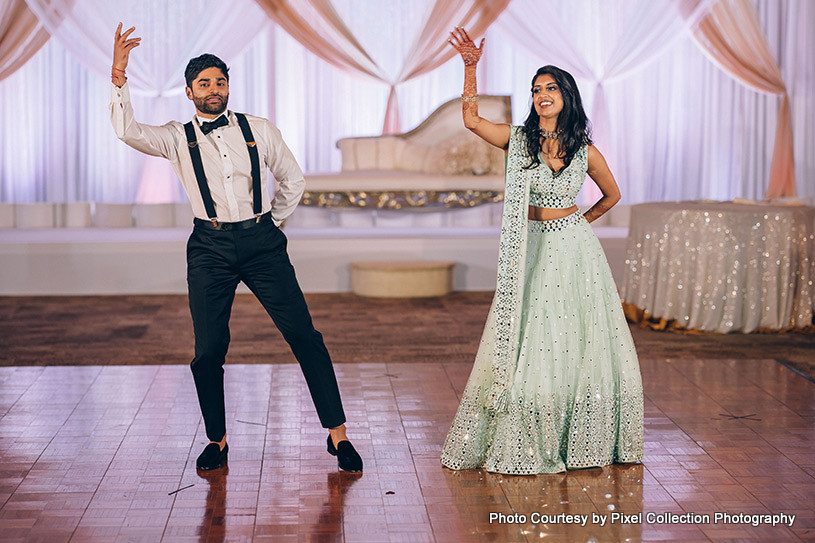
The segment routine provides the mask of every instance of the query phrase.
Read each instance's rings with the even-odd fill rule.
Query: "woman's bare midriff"
[[[542,221],[558,219],[570,215],[579,209],[576,205],[568,208],[558,209],[537,207],[533,206],[528,206],[528,219],[531,220]]]

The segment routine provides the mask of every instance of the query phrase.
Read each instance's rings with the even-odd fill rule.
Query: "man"
[[[111,119],[118,138],[139,151],[170,160],[189,197],[195,217],[194,228],[187,245],[187,273],[189,300],[195,335],[195,354],[191,366],[209,443],[196,461],[198,470],[216,469],[226,464],[228,452],[224,404],[223,367],[230,337],[228,323],[237,284],[242,280],[257,297],[287,341],[300,364],[322,425],[329,429],[327,451],[337,457],[340,470],[362,472],[362,460],[345,435],[345,418],[333,367],[320,333],[315,329],[286,251],[287,239],[278,227],[295,209],[305,188],[304,176],[276,127],[268,120],[228,111],[228,67],[215,55],[205,54],[191,60],[185,71],[187,97],[193,102],[197,113],[186,125],[175,121],[161,126],[142,125],[135,120],[125,74],[131,50],[139,45],[141,38],[130,38],[134,27],[122,33],[122,23],[116,29],[112,70]],[[273,203],[267,189],[268,168],[277,182]]]

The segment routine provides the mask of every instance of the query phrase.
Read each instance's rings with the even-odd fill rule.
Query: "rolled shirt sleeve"
[[[293,154],[283,140],[279,129],[270,122],[265,121],[266,140],[269,145],[269,152],[266,157],[266,164],[276,180],[274,200],[272,207],[272,217],[275,224],[279,226],[282,222],[294,212],[305,190],[305,181],[304,176]]]

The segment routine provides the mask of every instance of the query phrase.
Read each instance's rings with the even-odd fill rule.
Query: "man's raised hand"
[[[141,37],[129,38],[136,28],[134,26],[122,33],[122,24],[120,21],[115,33],[113,59],[112,67],[117,70],[124,72],[128,64],[129,56],[132,49],[140,44]]]

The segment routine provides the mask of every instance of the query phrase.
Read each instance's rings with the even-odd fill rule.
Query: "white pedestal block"
[[[63,227],[70,228],[86,228],[92,226],[92,219],[91,206],[90,202],[67,202],[60,205],[59,212],[60,217],[57,224]]]
[[[594,220],[591,224],[593,228],[600,227],[604,227],[611,226],[611,213],[607,212],[597,219]]]
[[[162,228],[167,228],[175,226],[175,204],[171,203],[154,203],[152,204],[135,204],[133,207],[133,213],[134,223],[136,227]]]
[[[490,226],[490,209],[483,205],[470,208],[465,208],[455,209],[451,216],[453,219],[453,226],[462,227],[479,227]]]
[[[449,215],[446,210],[441,210],[437,211],[432,211],[415,214],[413,226],[417,227],[434,228],[442,228],[450,225]]]
[[[131,204],[95,203],[95,210],[94,225],[99,228],[128,228],[133,226],[133,219],[132,215],[133,211]]]
[[[296,208],[295,212],[286,219],[286,228],[331,228],[337,226],[336,212],[329,209],[312,206],[305,206],[301,205]]]
[[[397,210],[368,210],[366,211],[357,211],[367,214],[370,218],[370,224],[374,224],[376,228],[410,228],[415,225],[415,218],[425,213],[421,211],[405,210],[406,211]]]
[[[370,228],[374,226],[374,222],[376,215],[372,214],[372,210],[362,208],[358,209],[344,209],[337,213],[337,223],[339,227],[346,228]]]
[[[0,228],[13,228],[14,226],[15,205],[12,203],[0,203]]]
[[[55,219],[54,204],[50,203],[33,203],[29,204],[16,204],[15,209],[15,224],[17,228],[53,228],[55,224]]]
[[[188,202],[179,203],[174,203],[174,224],[178,227],[192,227],[194,216],[191,206]]]
[[[628,227],[630,221],[631,205],[617,204],[607,213],[610,215],[610,226],[621,227]]]

